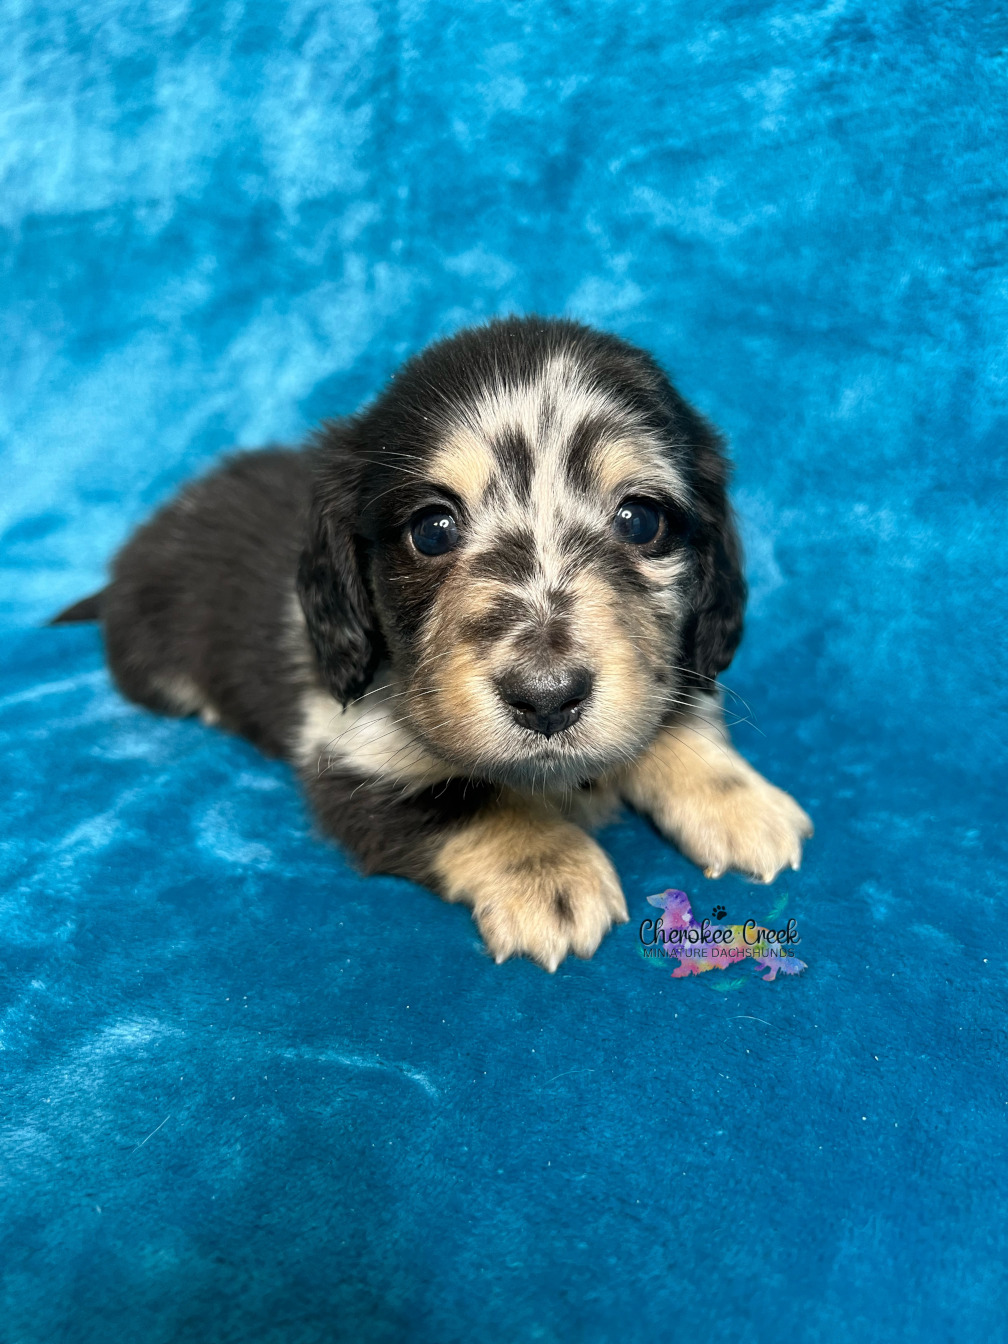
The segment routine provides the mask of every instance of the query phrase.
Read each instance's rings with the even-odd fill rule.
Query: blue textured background
[[[947,3],[511,3],[11,4],[0,18],[0,284],[2,888],[0,892],[0,1340],[9,1341],[572,1341],[965,1341],[1004,1339],[1008,1289],[1005,973],[1005,442],[1008,432],[1007,19],[1004,7]],[[94,629],[39,629],[59,605],[97,587],[112,550],[155,504],[228,445],[296,440],[318,416],[351,410],[426,340],[496,312],[535,310],[590,319],[656,351],[686,394],[731,434],[753,594],[747,638],[727,682],[751,704],[761,732],[739,727],[739,747],[807,806],[818,826],[802,871],[768,891],[731,878],[713,884],[629,817],[607,831],[633,914],[589,963],[566,963],[553,979],[527,963],[490,964],[466,915],[395,879],[360,880],[313,832],[286,769],[195,723],[157,720],[112,693]],[[672,884],[740,919],[781,904],[799,921],[808,973],[770,985],[735,973],[675,982],[636,946],[648,894]]]

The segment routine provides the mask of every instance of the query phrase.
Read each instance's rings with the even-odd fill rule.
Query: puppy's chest
[[[403,697],[390,683],[381,682],[358,700],[344,707],[320,686],[305,691],[301,709],[301,727],[297,753],[300,765],[322,771],[336,769],[358,775],[364,780],[413,791],[450,778],[453,772],[447,764],[433,755],[410,726]]]
[[[622,804],[621,794],[614,784],[604,778],[587,782],[577,787],[542,791],[538,789],[532,794],[506,788],[501,790],[500,797],[502,802],[512,801],[521,803],[524,810],[531,816],[538,816],[544,819],[559,819],[569,821],[586,830],[594,830],[614,819]]]
[[[344,708],[321,687],[313,687],[304,694],[297,757],[301,766],[322,772],[334,770],[359,776],[362,781],[410,794],[455,777],[460,772],[433,754],[409,725],[402,693],[389,681],[382,680],[363,697]],[[604,779],[589,781],[572,788],[538,790],[532,795],[504,788],[499,796],[520,799],[529,810],[550,817],[566,819],[586,829],[595,829],[613,818],[621,803],[618,789]]]

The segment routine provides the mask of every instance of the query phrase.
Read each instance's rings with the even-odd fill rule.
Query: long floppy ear
[[[344,705],[367,686],[378,657],[374,612],[363,575],[364,543],[355,534],[358,485],[356,474],[345,457],[334,461],[331,457],[317,479],[309,515],[307,541],[300,558],[297,576],[298,594],[324,681],[334,696]]]
[[[741,638],[747,590],[742,568],[742,549],[727,493],[730,468],[720,436],[698,416],[693,439],[695,449],[693,482],[699,523],[693,539],[699,560],[699,583],[694,612],[684,634],[684,662],[695,671],[707,689],[711,689],[710,682],[730,664]]]

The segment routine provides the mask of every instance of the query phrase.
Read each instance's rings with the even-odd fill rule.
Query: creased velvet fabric
[[[0,566],[0,729],[4,770],[0,908],[0,1339],[7,1342],[422,1341],[972,1341],[1003,1338],[1008,1292],[1005,971],[1005,447],[1008,428],[1006,193],[1008,22],[997,5],[943,3],[414,3],[15,3],[0,14]],[[122,701],[111,687],[94,627],[42,628],[58,607],[97,588],[113,550],[159,501],[230,446],[297,441],[318,418],[351,411],[427,340],[495,312],[568,313],[652,349],[688,397],[730,434],[751,589],[747,637],[726,678],[739,748],[806,807],[818,826],[802,869],[767,888],[702,875],[629,815],[605,831],[632,913],[589,963],[492,965],[467,914],[398,879],[363,879],[313,829],[287,768],[196,722],[159,719]],[[807,972],[765,984],[750,966],[680,980],[640,951],[648,895],[682,888],[697,913],[797,921]]]

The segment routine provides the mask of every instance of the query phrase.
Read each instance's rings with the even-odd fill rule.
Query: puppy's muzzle
[[[515,671],[500,678],[496,684],[497,692],[510,709],[516,723],[548,738],[566,730],[578,721],[584,704],[592,690],[592,678],[587,669],[575,669],[564,673],[534,677]]]

